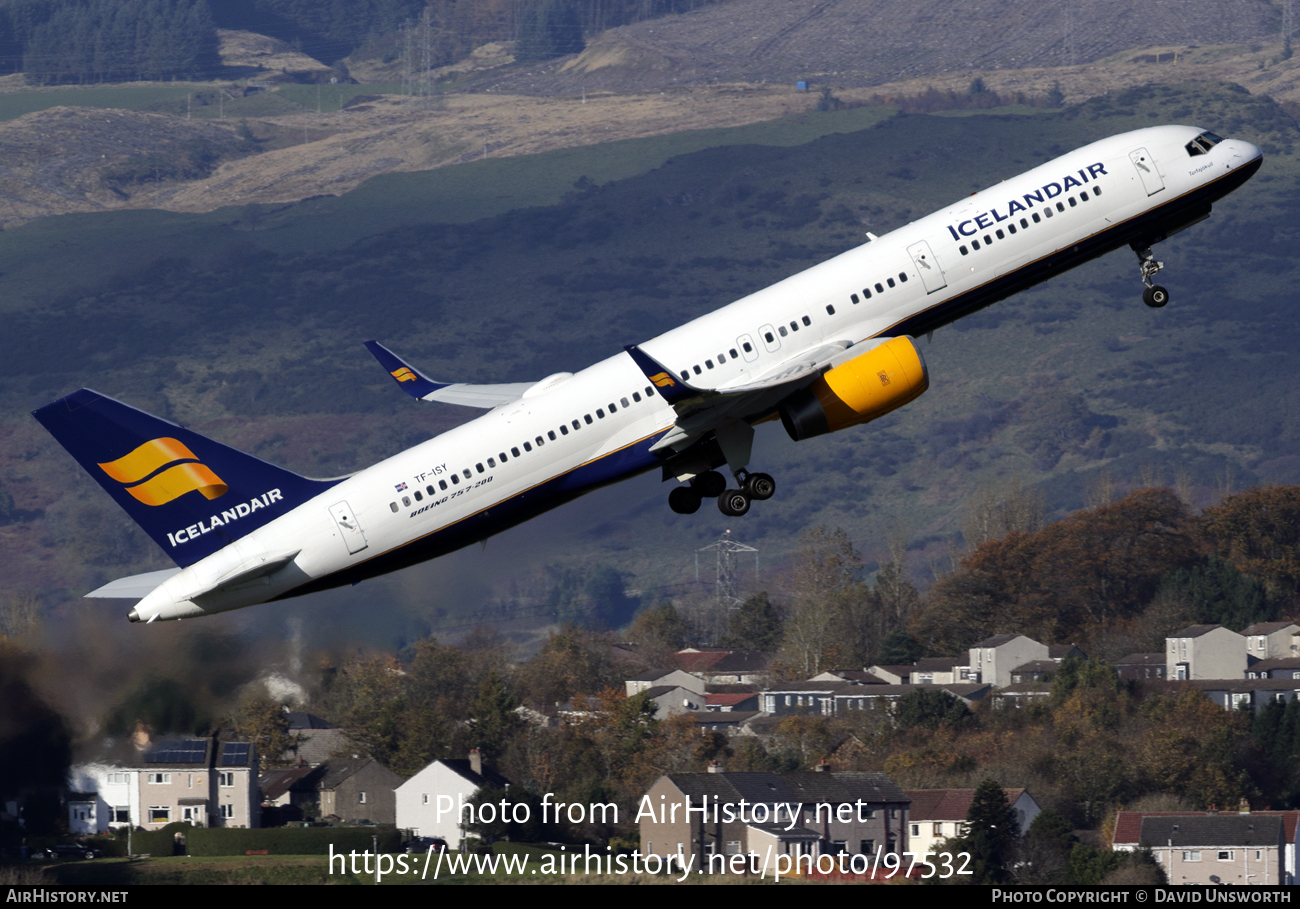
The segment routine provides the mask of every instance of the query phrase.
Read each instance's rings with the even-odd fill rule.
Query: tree
[[[1300,590],[1300,486],[1257,487],[1224,499],[1216,506],[1206,509],[1202,517],[1203,531],[1220,556],[1231,562],[1238,570],[1258,578],[1274,597],[1295,597]]]
[[[288,716],[282,704],[261,692],[246,698],[240,705],[232,723],[236,733],[254,743],[262,766],[268,768],[281,768],[292,765],[292,758],[286,756],[296,741],[289,731]]]
[[[730,616],[727,634],[719,642],[722,647],[746,650],[775,651],[780,645],[784,629],[784,620],[780,611],[771,601],[768,593],[764,591],[750,597]]]
[[[970,717],[972,713],[962,701],[940,688],[927,686],[918,688],[899,698],[894,715],[899,728],[906,730],[919,727],[933,731],[943,725],[958,725]]]
[[[876,656],[876,661],[883,665],[906,665],[914,663],[924,654],[924,650],[914,637],[903,629],[896,629],[885,637]]]
[[[669,651],[677,651],[686,646],[687,625],[672,603],[664,603],[656,607],[643,609],[639,612],[633,625],[628,634],[630,639],[646,647]]]
[[[970,852],[973,875],[970,882],[976,884],[1004,884],[1011,881],[1011,864],[1019,838],[1019,821],[1000,784],[992,779],[986,779],[977,786],[966,820],[967,831],[953,851]]]

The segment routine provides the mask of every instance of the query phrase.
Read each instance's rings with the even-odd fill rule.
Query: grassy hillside
[[[867,427],[793,445],[774,425],[760,431],[754,464],[778,477],[778,496],[738,521],[708,509],[688,518],[671,514],[653,476],[606,490],[467,552],[357,589],[263,610],[262,616],[309,615],[341,629],[383,635],[410,633],[527,595],[540,565],[607,562],[632,575],[633,588],[676,583],[690,577],[691,551],[729,526],[771,565],[812,525],[843,525],[870,554],[897,528],[913,541],[915,569],[924,572],[956,543],[964,499],[976,488],[1015,476],[1045,489],[1051,511],[1080,507],[1093,487],[1176,479],[1203,503],[1230,484],[1300,480],[1288,354],[1300,347],[1289,312],[1298,240],[1291,210],[1300,190],[1295,124],[1272,103],[1229,87],[1149,89],[1039,116],[891,117],[852,111],[868,128],[840,134],[815,119],[734,133],[753,145],[719,144],[719,137],[675,137],[374,180],[352,195],[271,212],[223,212],[209,217],[140,212],[46,219],[0,236],[0,292],[11,328],[0,339],[0,482],[23,517],[0,529],[8,586],[79,590],[96,580],[159,564],[150,547],[23,412],[85,384],[303,471],[331,474],[360,467],[472,414],[459,408],[417,406],[396,392],[359,343],[377,336],[436,375],[471,381],[519,381],[587,364],[791,274],[966,194],[1098,137],[1161,122],[1193,123],[1260,143],[1269,155],[1263,172],[1201,224],[1158,248],[1174,303],[1159,312],[1141,306],[1135,258],[1119,252],[937,333],[925,349],[933,388],[915,404]]]

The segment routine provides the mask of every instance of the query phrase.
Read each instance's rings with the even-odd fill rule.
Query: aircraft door
[[[367,548],[368,543],[353,511],[345,500],[332,506],[329,510],[351,555]]]
[[[757,359],[759,355],[752,337],[748,334],[743,334],[737,338],[737,344],[743,358],[747,362],[752,362]]]
[[[775,327],[769,323],[760,327],[758,331],[768,352],[774,352],[780,349],[781,344]]]
[[[1158,171],[1156,163],[1152,159],[1148,151],[1143,147],[1130,152],[1129,156],[1138,174],[1147,195],[1151,196],[1165,188],[1163,180]]]
[[[907,250],[917,268],[924,286],[928,294],[943,289],[946,285],[946,279],[942,269],[939,265],[927,241],[921,241],[908,247]]]

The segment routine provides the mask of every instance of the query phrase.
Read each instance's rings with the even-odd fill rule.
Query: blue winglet
[[[438,390],[447,387],[447,383],[438,383],[431,380],[378,342],[371,340],[364,343],[367,348],[398,384],[401,389],[414,398],[421,399]]]
[[[625,349],[650,382],[654,385],[665,401],[671,405],[687,399],[705,394],[704,390],[698,389],[688,384],[656,361],[635,345],[627,345]]]

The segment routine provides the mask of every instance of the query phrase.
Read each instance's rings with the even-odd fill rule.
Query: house
[[[1300,657],[1264,659],[1251,665],[1246,674],[1247,679],[1300,679]]]
[[[1051,692],[1051,683],[1043,682],[1027,681],[1014,684],[994,691],[992,695],[993,705],[999,709],[1010,708],[1018,709],[1034,703],[1046,702],[1050,698]]]
[[[625,680],[626,695],[630,698],[653,687],[672,686],[688,689],[702,696],[707,688],[701,677],[680,669],[657,669],[635,675]]]
[[[838,692],[877,686],[859,686],[849,681],[821,681],[788,682],[775,685],[761,693],[762,710],[767,714],[778,716],[809,714],[833,715],[834,711],[834,698]]]
[[[721,858],[712,870],[718,872],[722,857],[739,855],[790,856],[850,853],[874,856],[878,848],[889,853],[907,852],[908,798],[887,775],[876,772],[762,772],[728,773],[716,769],[708,773],[674,773],[661,776],[641,799],[637,818],[642,856],[655,855],[687,867],[710,869],[709,856]]]
[[[674,685],[664,685],[650,688],[642,692],[654,706],[654,718],[660,720],[685,712],[704,710],[707,701],[703,694],[692,689]]]
[[[1257,713],[1261,711],[1272,701],[1288,702],[1300,696],[1300,679],[1283,678],[1271,679],[1211,679],[1197,680],[1189,683],[1226,710],[1249,709]]]
[[[508,780],[483,765],[479,750],[473,749],[467,759],[440,759],[434,761],[395,789],[397,827],[410,831],[412,836],[439,837],[446,841],[452,849],[461,849],[466,836],[461,825],[460,807],[470,802],[482,787],[488,786],[504,788],[510,785]]]
[[[1300,625],[1290,621],[1256,623],[1244,629],[1241,633],[1246,640],[1246,651],[1248,656],[1258,660],[1269,660],[1291,658],[1300,658]]]
[[[380,824],[395,824],[395,803],[394,790],[403,783],[400,777],[370,757],[344,759],[332,758],[323,765],[323,771],[316,785],[321,817],[337,817],[345,823],[353,824],[365,821]]]
[[[1243,636],[1216,624],[1189,626],[1166,638],[1166,678],[1170,680],[1227,679],[1243,679],[1247,668],[1248,657]]]
[[[690,714],[700,732],[716,731],[728,735],[754,734],[752,721],[764,716],[759,710],[740,710],[718,711],[709,709]]]
[[[847,681],[859,684],[886,684],[885,680],[872,673],[871,669],[861,670],[850,670],[841,669],[837,670],[827,670],[813,677],[808,681]]]
[[[1011,675],[1013,670],[1033,660],[1046,660],[1050,658],[1049,647],[1022,635],[1003,634],[993,636],[978,643],[969,650],[969,660],[970,680],[992,685],[1003,689],[1012,683]]]
[[[674,659],[679,668],[704,678],[708,684],[732,684],[751,685],[758,684],[766,678],[773,654],[761,651],[719,650],[702,651],[693,649],[687,649],[675,653]]]
[[[965,822],[975,793],[975,789],[931,789],[927,790],[907,790],[905,794],[911,802],[909,810],[908,851],[919,857],[922,853],[943,851],[943,841],[965,834]],[[1026,789],[1004,789],[1007,800],[1018,817],[1020,835],[1024,834],[1041,811],[1041,807]]]
[[[347,737],[343,730],[326,720],[306,712],[292,712],[287,715],[289,735],[293,737],[293,743],[281,756],[283,762],[303,763],[313,767],[322,765],[332,756],[350,755],[358,759],[364,756],[364,751]]]
[[[72,832],[83,835],[106,832],[109,828],[129,825],[151,830],[179,821],[206,827],[257,827],[260,823],[260,801],[257,797],[258,758],[254,744],[221,734],[206,738],[170,736],[154,740],[141,727],[132,738],[103,740],[71,768],[69,775],[69,825]]]
[[[319,813],[317,785],[324,772],[324,766],[311,767],[305,764],[291,769],[267,771],[259,777],[258,784],[261,794],[261,803],[265,826],[275,826],[294,821],[302,821],[309,811],[313,815]]]
[[[1119,812],[1112,848],[1120,852],[1148,848],[1172,885],[1279,885],[1294,882],[1295,854],[1295,818],[1300,812],[1252,812],[1248,810],[1238,813],[1161,813]]]
[[[1158,653],[1141,653],[1129,654],[1116,662],[1116,668],[1119,678],[1123,680],[1158,680],[1166,678],[1166,657],[1164,652]]]
[[[757,711],[760,699],[758,692],[711,692],[706,695],[706,710],[720,712],[745,711]]]
[[[916,685],[912,684],[861,686],[840,689],[833,694],[834,705],[832,713],[838,716],[848,716],[864,711],[884,711],[892,714],[898,700],[919,689],[937,688],[960,700],[969,707],[986,697],[991,690],[991,685],[966,682],[940,685]]]

